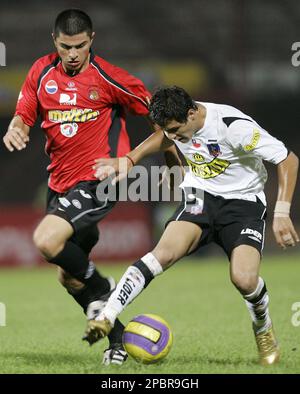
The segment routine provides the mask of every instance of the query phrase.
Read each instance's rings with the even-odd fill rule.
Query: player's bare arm
[[[172,144],[172,145],[164,150],[164,155],[167,167],[170,169],[175,166],[177,166],[181,167],[182,171],[182,175],[184,176],[184,170],[182,162],[178,154],[175,144]],[[160,126],[156,124],[151,121],[150,117],[147,117],[148,121],[149,121],[154,132],[158,132],[161,130]],[[146,98],[148,105],[150,105],[150,100],[148,97]]]
[[[299,236],[295,230],[294,226],[290,217],[290,208],[297,178],[299,159],[293,152],[290,152],[286,159],[281,162],[278,166],[278,190],[277,201],[275,206],[273,224],[273,230],[277,243],[284,249],[288,246],[295,246],[296,242],[299,242]]]
[[[95,175],[101,181],[105,179],[109,176],[112,176],[112,183],[114,184],[125,178],[133,166],[137,164],[139,161],[145,157],[160,151],[165,151],[173,146],[173,142],[166,138],[162,130],[158,130],[150,136],[133,150],[124,157],[118,158],[112,158],[108,159],[102,158],[95,160],[96,163],[93,168],[96,170]]]
[[[174,182],[174,176],[169,170],[175,166],[176,166],[180,167],[181,171],[182,179],[184,178],[185,173],[183,164],[177,152],[175,145],[174,144],[168,148],[164,151],[164,154],[167,167],[165,170],[159,183],[159,187],[163,183],[165,179],[166,179],[169,186],[170,190],[174,190],[175,183]]]
[[[12,153],[15,149],[20,150],[24,149],[29,141],[29,137],[30,127],[24,123],[21,117],[17,115],[12,119],[10,123],[7,131],[4,137],[3,136],[3,141],[7,149]]]
[[[164,181],[166,180],[169,186],[170,190],[174,190],[174,176],[171,175],[169,170],[176,166],[180,167],[182,175],[183,178],[185,174],[183,164],[178,154],[175,144],[174,144],[164,150],[164,156],[167,167],[164,171],[164,172],[160,181],[159,182],[158,186],[161,186]],[[149,116],[148,115],[147,119],[150,123],[153,130],[153,132],[159,132],[161,129],[159,125],[155,123],[154,124]],[[148,97],[146,98],[148,105],[150,105],[150,100]]]

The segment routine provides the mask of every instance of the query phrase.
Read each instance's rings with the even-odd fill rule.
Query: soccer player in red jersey
[[[136,115],[148,116],[149,93],[141,81],[131,75],[124,70],[109,63],[92,52],[91,47],[95,35],[90,17],[81,10],[71,9],[61,12],[56,19],[53,34],[54,43],[57,51],[38,59],[32,66],[22,87],[18,100],[15,114],[3,139],[4,143],[9,151],[24,149],[29,141],[29,131],[40,114],[42,121],[41,126],[46,136],[46,151],[50,158],[47,206],[47,213],[34,232],[34,243],[46,260],[59,266],[59,281],[82,307],[90,320],[100,310],[106,295],[115,287],[110,278],[103,278],[89,259],[90,251],[97,242],[99,235],[97,224],[112,208],[116,202],[105,200],[100,202],[96,195],[96,189],[99,182],[94,175],[93,166],[95,159],[125,155],[131,149],[125,123],[125,109]],[[109,337],[110,344],[104,355],[104,364],[121,363],[127,358],[122,345],[123,325],[118,321]]]

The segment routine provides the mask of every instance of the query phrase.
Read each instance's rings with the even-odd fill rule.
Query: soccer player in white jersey
[[[130,169],[145,156],[167,148],[174,143],[185,157],[188,167],[181,187],[183,191],[183,201],[169,222],[157,246],[151,251],[127,269],[105,307],[95,320],[88,322],[87,335],[101,338],[109,333],[117,317],[124,309],[150,282],[154,277],[160,274],[181,258],[195,251],[204,245],[214,241],[222,247],[230,260],[230,279],[244,299],[250,314],[258,350],[260,363],[266,365],[273,364],[279,360],[279,349],[269,312],[269,298],[265,282],[259,275],[259,269],[264,240],[266,209],[266,201],[263,189],[267,174],[262,161],[266,160],[278,166],[278,191],[273,220],[273,230],[277,242],[281,247],[294,246],[299,239],[290,217],[290,208],[297,177],[298,159],[294,153],[288,151],[284,144],[272,136],[255,122],[252,118],[231,106],[203,102],[195,102],[182,88],[173,87],[159,89],[154,95],[150,104],[150,117],[160,129],[122,159],[99,159],[96,165],[96,174],[101,181],[115,170],[117,181],[125,177]],[[127,166],[119,165],[126,162]]]

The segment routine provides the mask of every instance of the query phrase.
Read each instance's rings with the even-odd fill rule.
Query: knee
[[[35,245],[42,255],[46,260],[50,260],[54,258],[63,249],[64,245],[64,244],[57,241],[55,235],[55,233],[51,233],[46,231],[40,231],[38,227],[34,232],[33,237],[33,241]]]
[[[231,281],[236,288],[238,289],[241,294],[245,295],[253,293],[256,290],[258,282],[258,276],[257,274],[247,273],[242,273],[232,272],[231,275]]]
[[[172,250],[168,250],[164,248],[155,248],[152,252],[161,265],[164,271],[175,262],[178,260]]]
[[[58,279],[59,281],[62,285],[64,287],[71,293],[75,293],[81,290],[84,286],[84,284],[73,277],[65,271],[59,267],[58,268]]]

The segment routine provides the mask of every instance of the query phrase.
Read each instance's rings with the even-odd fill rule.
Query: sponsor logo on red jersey
[[[64,90],[71,91],[77,91],[77,86],[76,88],[75,82],[71,81],[70,80],[67,84],[68,87]]]
[[[76,105],[77,94],[75,93],[71,94],[61,93],[60,96],[59,103],[63,105]]]
[[[55,123],[76,122],[85,122],[89,121],[94,120],[98,117],[99,113],[99,111],[98,110],[86,109],[70,109],[72,110],[67,110],[63,111],[59,110],[52,110],[48,111],[49,122],[50,121]]]
[[[78,124],[76,123],[65,123],[60,125],[60,130],[63,135],[68,138],[70,138],[77,134],[78,126]]]
[[[55,94],[58,90],[58,86],[56,82],[57,81],[51,80],[50,80],[46,83],[45,88],[45,89],[48,94]]]

